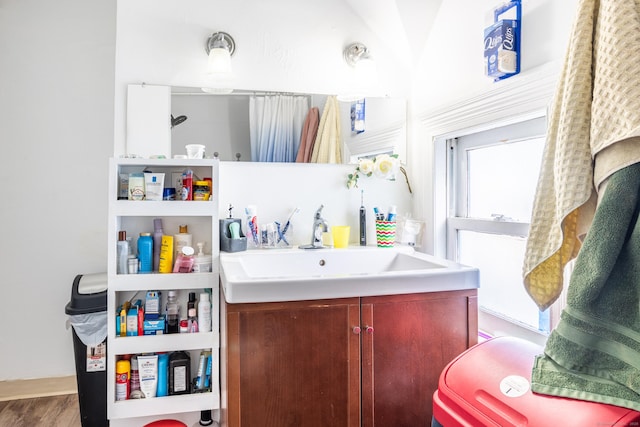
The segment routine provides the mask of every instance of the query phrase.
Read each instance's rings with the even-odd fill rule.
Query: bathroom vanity
[[[388,278],[385,295],[375,295],[283,301],[229,303],[224,293],[225,283],[221,285],[221,352],[222,420],[229,426],[367,426],[382,425],[405,426],[429,425],[431,418],[432,395],[436,389],[441,371],[453,358],[477,342],[477,270],[460,269],[460,289],[442,290],[435,283],[444,271],[435,269],[439,274],[423,276],[423,292],[404,293],[403,285]],[[221,282],[225,281],[224,269],[230,260],[243,255],[221,254]],[[371,278],[373,284],[379,276],[408,274],[406,270],[392,273],[388,269]],[[323,254],[315,253],[307,257],[322,257],[326,263],[338,249]],[[309,278],[315,288],[322,287],[322,277]],[[325,277],[327,284],[336,280],[335,271]],[[376,253],[390,249],[370,248]],[[361,292],[366,293],[366,285],[359,284]],[[291,276],[282,278],[282,283],[292,280]],[[357,292],[347,284],[341,287]],[[412,271],[416,276],[425,272]],[[250,252],[246,256],[259,256]]]

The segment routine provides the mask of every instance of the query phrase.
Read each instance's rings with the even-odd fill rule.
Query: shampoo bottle
[[[164,233],[162,219],[160,218],[155,218],[153,221],[154,225],[153,242],[153,271],[159,271],[160,252],[161,252],[162,237]]]
[[[174,235],[174,247],[175,251],[174,255],[174,259],[177,259],[178,255],[182,253],[181,249],[185,246],[189,246],[193,247],[193,243],[192,236],[188,231],[188,225],[180,225],[178,234]]]
[[[119,231],[118,235],[117,250],[117,274],[127,274],[128,270],[129,243],[126,237],[126,231]]]
[[[158,353],[158,362],[157,385],[157,389],[156,396],[160,397],[168,395],[168,379],[169,369],[168,365],[169,359],[169,353]]]
[[[138,257],[140,263],[138,273],[149,273],[153,271],[153,240],[150,233],[146,232],[147,233],[143,232],[138,239],[137,245],[138,249]]]
[[[211,306],[209,294],[205,292],[200,294],[200,300],[197,308],[198,322],[199,332],[210,332],[212,329]]]

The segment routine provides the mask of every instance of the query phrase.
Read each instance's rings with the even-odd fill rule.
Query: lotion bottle
[[[153,271],[159,271],[160,254],[162,241],[162,237],[164,233],[163,228],[163,223],[161,218],[155,218],[153,221],[154,225],[153,242]]]
[[[193,247],[193,242],[192,235],[188,231],[188,225],[180,225],[178,234],[174,235],[174,245],[175,253],[174,260],[182,253],[182,247],[187,246]]]
[[[209,294],[205,292],[200,294],[197,311],[199,332],[211,332],[212,328],[211,307],[210,299]]]
[[[118,235],[117,250],[117,274],[127,274],[128,270],[129,243],[126,237],[126,231],[119,231]]]

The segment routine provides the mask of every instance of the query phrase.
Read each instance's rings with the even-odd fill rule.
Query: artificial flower
[[[368,158],[361,158],[363,159],[359,159],[358,165],[358,169],[362,174],[370,177],[374,170],[375,164],[373,160]]]
[[[400,165],[397,156],[393,157],[386,154],[382,154],[377,156],[374,163],[374,167],[373,174],[377,177],[383,179],[395,179],[395,175]]]
[[[347,188],[357,188],[357,184],[359,176],[362,175],[369,177],[373,175],[378,178],[390,180],[395,180],[396,173],[399,171],[404,175],[410,194],[412,191],[406,171],[400,164],[397,154],[387,155],[389,154],[380,154],[373,159],[367,158],[360,158],[354,172],[348,175]]]

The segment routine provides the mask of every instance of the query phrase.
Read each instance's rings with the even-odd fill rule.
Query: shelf
[[[122,166],[143,166],[174,167],[213,167],[218,160],[212,159],[158,159],[136,158],[116,158],[111,160],[117,165]]]
[[[203,216],[212,216],[217,215],[215,204],[210,201],[142,201],[118,200],[113,202],[112,207],[111,215],[116,216],[182,216],[186,217]]]
[[[115,401],[108,406],[109,411],[107,416],[111,419],[117,419],[155,415],[198,411],[210,409],[219,409],[220,403],[220,393],[216,390],[212,392],[173,396],[159,397],[147,399],[139,399],[119,401]]]
[[[214,258],[213,272],[209,273],[188,273],[184,274],[176,273],[170,273],[162,274],[158,273],[140,274],[116,274],[108,276],[109,285],[109,289],[116,292],[122,292],[142,290],[159,290],[201,289],[210,288],[215,291],[219,288],[218,274],[219,266]]]
[[[118,419],[146,417],[161,417],[166,414],[186,413],[220,408],[219,350],[220,346],[219,319],[219,256],[218,191],[219,161],[215,159],[168,159],[112,158],[109,163],[108,224],[108,260],[107,277],[108,281],[107,304],[108,315],[107,390],[108,419]],[[203,349],[212,349],[213,370],[211,377],[213,392],[145,399],[115,401],[115,368],[117,360],[124,355],[134,354],[185,351],[191,355],[193,373],[194,359]],[[123,301],[135,298],[144,300],[146,290],[163,291],[176,290],[182,299],[186,298],[186,291],[202,292],[206,289],[212,289],[212,332],[186,333],[123,337],[115,336],[115,310]],[[180,224],[187,224],[195,242],[205,242],[212,256],[212,273],[181,273],[116,274],[117,237],[119,231],[126,231],[128,237],[132,237],[134,242],[139,233],[149,231],[153,226],[152,218],[163,218],[165,234],[176,234]],[[171,186],[175,173],[180,174],[185,169],[190,169],[201,178],[212,177],[212,199],[208,201],[143,201],[117,200],[121,175],[149,170],[159,173],[165,173],[165,187]],[[166,303],[162,300],[161,307]]]
[[[110,341],[109,353],[116,355],[179,351],[182,350],[197,350],[210,348],[215,349],[219,348],[219,333],[217,332],[205,332],[174,334],[120,337],[115,337]],[[202,346],[205,342],[207,346]]]

